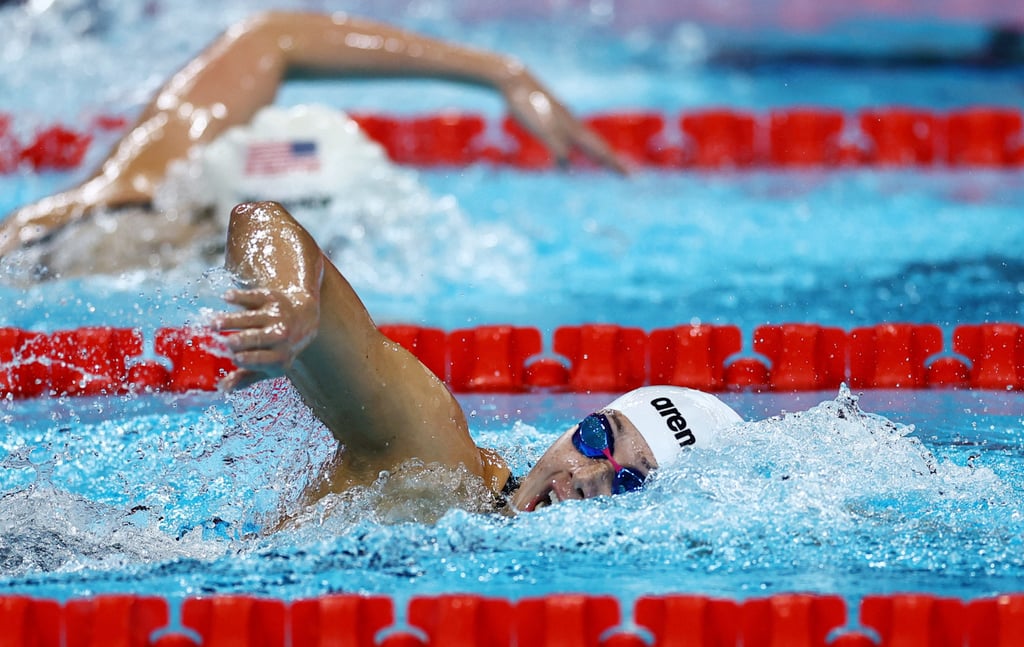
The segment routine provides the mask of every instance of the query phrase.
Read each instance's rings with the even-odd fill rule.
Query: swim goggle
[[[602,414],[591,414],[582,420],[578,425],[572,437],[573,445],[580,453],[589,458],[603,458],[608,460],[616,471],[612,484],[612,493],[617,494],[634,491],[643,487],[646,477],[633,468],[621,466],[612,456],[613,440],[611,425],[606,416]]]

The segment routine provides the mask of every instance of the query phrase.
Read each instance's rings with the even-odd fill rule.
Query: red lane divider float
[[[20,160],[30,165],[35,172],[47,170],[67,171],[78,167],[82,162],[93,138],[90,134],[80,133],[58,125],[39,132],[32,143],[23,149],[20,154]]]
[[[1014,111],[973,108],[949,115],[946,137],[947,162],[954,166],[995,166],[1018,165],[1022,162],[1019,137],[1022,125],[1021,113]]]
[[[697,110],[674,116],[653,112],[618,112],[590,115],[583,119],[617,151],[635,165],[674,169],[707,169],[761,167],[831,167],[869,165],[1024,167],[1024,119],[1017,108],[977,106],[944,113],[899,107],[878,107],[851,113],[820,107],[798,107],[759,112],[722,109]],[[480,115],[449,111],[408,117],[382,114],[355,114],[352,118],[399,163],[423,166],[462,166],[482,162],[528,169],[553,168],[553,157],[539,140],[508,117],[493,125]],[[124,129],[128,122],[121,116],[99,116],[84,130],[57,124],[38,131],[29,142],[19,141],[10,115],[0,114],[0,174],[20,169],[65,171],[79,166],[96,134]]]
[[[573,391],[588,391],[621,392],[634,389],[646,383],[647,336],[641,329],[623,327],[607,324],[558,328],[554,334],[554,351],[570,360],[568,388]]]
[[[770,116],[768,129],[770,146],[769,155],[770,166],[834,166],[845,160],[840,147],[840,138],[844,125],[844,115],[838,111],[817,109],[801,109],[796,110],[773,112]]]
[[[907,387],[912,388],[922,388],[930,384],[926,359],[942,351],[942,330],[936,325],[887,324],[868,328],[853,329],[850,334],[850,385],[854,388],[872,387],[889,388]]]
[[[357,647],[559,647],[627,647],[683,645],[726,647],[837,647],[955,646],[988,647],[1018,645],[1024,628],[1024,595],[1016,594],[967,601],[924,594],[869,596],[860,601],[859,622],[864,629],[855,628],[841,596],[788,594],[738,601],[695,595],[644,596],[630,607],[609,596],[560,594],[514,601],[468,594],[453,594],[434,597],[413,597],[408,603],[405,623],[396,624],[396,602],[385,596],[332,595],[289,602],[240,594],[187,599],[181,603],[178,623],[171,623],[171,603],[156,596],[106,595],[60,602],[17,596],[0,597],[0,647],[236,647],[268,647],[338,645]]]
[[[757,129],[757,120],[753,115],[724,110],[711,110],[685,115],[680,118],[680,127],[684,139],[688,145],[685,153],[682,148],[675,156],[670,154],[661,160],[667,166],[683,166],[690,165],[698,168],[747,167],[757,163],[759,156]],[[681,161],[677,164],[671,164],[674,157]]]
[[[651,384],[670,384],[685,385],[705,391],[721,391],[728,385],[740,385],[741,381],[734,372],[732,379],[726,376],[726,359],[742,350],[742,339],[740,329],[735,326],[716,326],[700,324],[651,331],[649,339],[650,379]],[[759,384],[767,384],[766,371],[762,371],[756,379]],[[752,386],[748,381],[741,386]]]
[[[970,374],[970,383],[980,388],[991,389],[1020,389],[1024,380],[1024,349],[1020,346],[1024,340],[1024,327],[1014,324],[988,324],[973,326],[959,326],[954,333],[954,348],[956,352],[961,353],[971,361]]]
[[[946,646],[963,645],[967,629],[965,621],[965,603],[959,600],[923,595],[904,595],[893,597],[870,596],[862,600],[860,614],[862,624],[876,632],[880,638],[880,647],[887,647],[899,645],[927,645]],[[972,644],[990,644],[996,647],[1000,642]]]
[[[21,397],[91,395],[113,395],[135,391],[169,391],[212,390],[235,367],[226,351],[211,333],[197,330],[168,328],[156,331],[154,347],[162,359],[143,359],[143,336],[139,330],[106,327],[89,327],[47,334],[0,327],[0,397]]]
[[[782,391],[833,390],[845,381],[854,389],[951,387],[1002,390],[1024,390],[1024,325],[1009,323],[962,325],[952,331],[952,349],[943,349],[943,329],[931,324],[886,323],[847,331],[813,324],[792,323],[757,326],[746,355],[738,326],[686,325],[650,331],[602,323],[556,328],[551,349],[546,351],[540,330],[532,327],[485,326],[446,333],[438,329],[404,325],[381,326],[382,333],[411,352],[457,392],[521,392],[541,389],[572,392],[622,392],[647,384],[672,384],[710,391],[737,390]],[[154,332],[154,356],[146,356],[144,335],[138,330],[107,327],[89,327],[46,334],[13,328],[0,328],[0,397],[92,396],[142,392],[212,390],[236,367],[215,333],[199,329],[163,328]]]
[[[152,634],[169,623],[169,611],[167,603],[162,598],[125,595],[108,595],[91,598],[69,600],[63,608],[64,647],[93,647],[97,645],[121,645],[128,647],[148,645]],[[54,623],[55,628],[61,624]]]
[[[478,328],[456,331],[447,336],[449,364],[449,374],[435,373],[448,381],[455,391],[496,392],[512,392],[521,391],[525,389],[526,359],[541,352],[542,342],[540,331],[535,328],[518,328],[510,326],[484,326]]]
[[[808,324],[764,325],[755,329],[753,350],[767,357],[770,361],[768,388],[774,391],[829,390],[839,387],[846,377],[846,333],[840,329]]]
[[[655,140],[665,129],[665,117],[656,113],[625,113],[597,115],[586,119],[589,126],[606,140],[611,147],[634,164],[639,165],[661,162],[667,164],[674,163],[674,159],[661,157],[659,151],[664,150],[664,142],[659,143]]]
[[[937,161],[937,143],[942,136],[941,119],[935,114],[923,110],[889,109],[887,110],[869,110],[860,114],[860,128],[870,143],[865,156],[880,165],[931,165]]]

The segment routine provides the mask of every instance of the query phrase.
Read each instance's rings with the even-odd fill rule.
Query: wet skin
[[[555,502],[606,495],[610,495],[615,471],[610,461],[602,458],[589,458],[580,453],[572,444],[572,437],[578,426],[574,425],[557,439],[545,452],[526,476],[512,498],[512,506],[516,511],[528,512]],[[644,476],[658,466],[647,443],[627,417],[614,410],[606,410],[599,412],[606,415],[611,424],[613,435],[613,457],[621,466],[633,468]]]
[[[17,209],[5,219],[0,218],[0,258],[86,216],[98,206],[113,208],[129,205],[149,205],[172,160],[185,159],[196,147],[208,144],[232,126],[248,123],[260,108],[272,103],[289,70],[329,77],[391,77],[444,79],[494,89],[504,98],[510,114],[545,143],[559,162],[566,163],[572,150],[578,150],[600,165],[624,174],[626,166],[605,141],[577,118],[517,60],[494,53],[467,48],[340,13],[327,14],[272,11],[261,13],[231,27],[166,82],[127,133],[91,177],[78,186]]]

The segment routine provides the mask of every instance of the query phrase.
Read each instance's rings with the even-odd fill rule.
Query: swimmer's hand
[[[63,204],[51,197],[20,208],[10,213],[0,224],[0,259],[43,238],[54,230],[75,218],[75,214],[69,209],[65,209]]]
[[[504,96],[511,113],[521,124],[542,140],[562,166],[566,164],[572,149],[578,149],[594,162],[622,174],[627,174],[628,168],[624,162],[599,135],[591,130],[578,120],[519,63],[509,63],[507,76],[499,83],[498,88]]]
[[[81,219],[99,206],[115,207],[130,204],[148,204],[149,197],[133,189],[126,189],[121,182],[111,180],[103,174],[70,189],[41,199],[14,210],[0,223],[0,259],[16,250],[33,244],[64,227]]]
[[[18,229],[17,225],[12,217],[8,217],[5,221],[0,222],[0,260],[20,247],[19,237],[17,233]]]
[[[305,292],[292,290],[250,289],[229,291],[223,296],[226,302],[243,307],[240,311],[219,314],[211,322],[215,330],[229,332],[224,341],[233,354],[238,369],[226,377],[219,386],[224,390],[240,389],[264,379],[281,376],[315,337],[319,323],[319,304],[317,299]]]

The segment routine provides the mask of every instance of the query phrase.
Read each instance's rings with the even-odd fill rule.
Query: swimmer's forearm
[[[365,403],[368,396],[358,388],[371,374],[369,339],[377,332],[360,300],[324,257],[316,242],[281,205],[271,202],[239,204],[232,212],[229,224],[225,264],[245,289],[227,292],[225,299],[243,309],[221,315],[214,321],[215,328],[232,332],[225,340],[243,374],[235,380],[241,385],[263,378],[287,375],[299,390],[306,402],[342,443],[347,442],[344,431],[365,426],[366,407],[353,409],[353,403]],[[321,293],[327,293],[326,313],[322,311]],[[324,287],[325,267],[331,268]]]
[[[387,25],[339,13],[331,14],[269,12],[258,16],[247,24],[255,31],[265,32],[283,52],[291,69],[336,74],[440,78],[497,88],[524,72],[523,66],[513,58],[482,50],[461,46]]]
[[[516,59],[490,52],[465,47],[338,13],[334,15],[272,12],[260,15],[245,25],[249,30],[236,39],[257,45],[255,50],[276,53],[277,63],[270,66],[283,74],[289,70],[304,69],[335,75],[401,76],[446,79],[491,88],[502,94],[511,115],[545,143],[559,161],[567,163],[571,149],[577,149],[602,165],[624,173],[627,168],[604,140],[573,117],[569,110]]]

